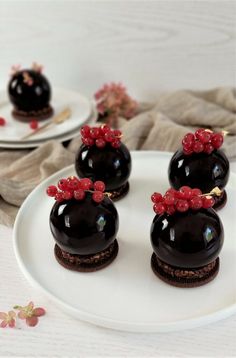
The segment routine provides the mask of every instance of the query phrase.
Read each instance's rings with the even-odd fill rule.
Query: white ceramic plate
[[[32,192],[21,207],[16,220],[14,230],[14,249],[19,266],[30,283],[42,291],[65,311],[77,318],[99,325],[119,330],[145,332],[167,331],[191,328],[222,319],[236,312],[236,224],[235,220],[236,204],[236,175],[232,173],[227,189],[229,199],[227,205],[220,213],[225,229],[225,241],[221,256],[221,266],[219,274],[214,281],[202,287],[186,289],[172,287],[163,282],[154,275],[150,267],[150,259],[152,252],[149,235],[151,223],[154,217],[150,195],[155,191],[163,191],[168,188],[167,171],[168,164],[171,154],[158,152],[132,152],[133,165],[132,174],[130,180],[131,189],[127,197],[116,203],[120,218],[120,226],[118,236],[120,250],[117,258],[109,267],[94,273],[78,273],[66,270],[56,262],[53,252],[54,243],[48,224],[50,210],[54,201],[46,196],[45,191],[48,185],[57,182],[59,178],[75,174],[72,166],[64,169],[46,180]]]
[[[10,142],[11,143],[5,142],[1,142],[0,140],[0,148],[9,149],[21,149],[34,148],[38,147],[44,143],[44,141],[34,141],[32,142],[28,141],[24,143]],[[60,142],[64,142],[72,139],[79,135],[81,126],[78,127],[78,128],[71,132],[69,132],[61,136],[58,136],[54,138],[50,138],[52,139],[55,139]]]
[[[72,114],[68,120],[61,124],[53,127],[41,133],[36,134],[27,140],[22,141],[21,139],[24,135],[29,134],[31,130],[28,123],[21,122],[13,118],[11,114],[12,106],[7,97],[6,91],[0,91],[0,117],[4,117],[7,121],[7,125],[3,127],[0,127],[0,143],[2,142],[8,144],[28,144],[33,142],[37,143],[60,136],[65,135],[75,130],[87,120],[91,113],[92,106],[90,101],[85,97],[75,91],[59,88],[53,88],[52,101],[52,105],[54,109],[54,116],[67,107],[71,108]],[[44,124],[52,119],[48,119],[39,123]]]
[[[0,148],[9,149],[20,149],[35,148],[43,144],[45,141],[42,140],[34,141],[27,140],[26,142],[6,142],[0,141]],[[54,139],[55,139],[60,142],[64,142],[70,140],[74,138],[80,134],[80,129],[82,124],[84,124],[88,122],[94,118],[96,118],[96,111],[92,110],[90,115],[87,120],[88,121],[85,121],[79,126],[72,131],[59,136],[56,136],[52,138],[50,138],[47,140]]]

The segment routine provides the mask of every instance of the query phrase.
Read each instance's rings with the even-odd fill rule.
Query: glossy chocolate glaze
[[[175,153],[171,159],[169,166],[168,173],[170,183],[173,188],[178,189],[182,186],[186,185],[193,188],[197,188],[201,189],[204,193],[209,192],[215,187],[218,186],[221,190],[225,187],[228,181],[229,175],[229,162],[225,154],[220,150],[215,150],[209,155],[205,153],[195,153],[191,155],[184,155],[181,149]]]
[[[51,90],[50,85],[48,81],[44,75],[40,73],[33,70],[28,69],[26,70],[22,70],[13,75],[9,83],[8,87],[8,91],[10,100],[16,109],[18,110],[27,112],[41,110],[48,106],[50,101],[51,95]],[[28,85],[28,84],[24,82],[24,77],[23,75],[24,71],[28,73],[33,82],[32,85]]]
[[[117,211],[111,200],[107,197],[100,203],[95,203],[92,199],[90,193],[86,193],[86,198],[82,201],[78,201],[73,199],[59,203],[55,203],[51,211],[50,218],[50,228],[56,242],[61,249],[71,254],[86,255],[94,254],[106,249],[116,238],[117,230],[118,232],[119,220]]]
[[[153,249],[158,258],[164,262],[172,266],[189,269],[202,267],[210,263],[217,258],[223,244],[224,238],[224,233],[222,224],[216,212],[212,209],[201,209],[197,211],[188,210],[188,211],[184,213],[177,212],[173,215],[163,214],[154,218],[151,229],[151,241]]]
[[[131,169],[131,158],[130,153],[126,146],[122,142],[119,148],[113,148],[108,142],[105,147],[101,149],[96,147],[95,145],[90,147],[83,145],[80,148],[76,156],[75,167],[77,173],[79,177],[83,178],[84,177],[90,178],[92,181],[101,180],[106,184],[106,190],[111,191],[119,188],[127,182],[130,175]]]

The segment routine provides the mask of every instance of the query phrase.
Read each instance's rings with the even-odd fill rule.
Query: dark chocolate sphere
[[[178,150],[171,159],[168,170],[169,180],[170,183],[173,188],[178,189],[182,186],[188,185],[192,188],[197,188],[201,189],[204,193],[209,192],[216,186],[222,189],[226,186],[229,176],[229,162],[225,154],[220,150],[215,150],[210,154],[208,154],[203,152],[199,153],[194,153],[191,155],[185,155],[182,150]]]
[[[190,210],[183,213],[177,212],[172,215],[165,214],[157,216],[154,218],[151,229],[151,241],[153,249],[158,258],[169,265],[188,269],[201,267],[208,264],[216,259],[222,247],[224,238],[224,233],[222,224],[216,212],[212,209],[201,209],[196,211]]]
[[[104,250],[116,239],[119,223],[118,213],[112,201],[106,196],[103,201],[99,203],[93,202],[91,193],[86,193],[86,196],[84,200],[80,201],[73,199],[61,202],[56,202],[51,210],[50,219],[50,228],[56,242],[61,249],[71,254],[88,255],[95,254]]]
[[[128,180],[131,170],[131,158],[130,153],[126,146],[122,142],[119,148],[113,148],[108,142],[104,148],[97,148],[96,145],[90,147],[83,145],[80,148],[76,156],[75,167],[78,176],[82,178],[85,177],[89,178],[93,181],[100,180],[104,182],[108,191],[117,189],[124,185]]]
[[[16,109],[27,112],[41,110],[48,106],[51,98],[51,90],[50,85],[48,81],[44,75],[34,70],[29,69],[25,69],[20,71],[13,75],[9,83],[8,87],[8,91],[10,100]],[[32,80],[30,83],[27,83],[26,79],[25,74]]]

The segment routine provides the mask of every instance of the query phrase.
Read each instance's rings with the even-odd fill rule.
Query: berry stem
[[[211,192],[199,195],[202,196],[219,196],[217,197],[221,196],[222,192],[219,187],[216,187],[212,189]]]
[[[112,194],[108,192],[103,192],[104,195],[110,197],[112,196]],[[93,190],[86,190],[84,191],[89,192],[93,194],[95,191]]]

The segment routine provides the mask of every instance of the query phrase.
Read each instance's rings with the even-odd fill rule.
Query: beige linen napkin
[[[122,141],[131,149],[175,151],[180,145],[183,135],[188,131],[203,126],[217,130],[227,130],[231,134],[225,138],[224,148],[229,158],[236,159],[236,90],[232,88],[219,88],[207,91],[178,91],[161,95],[153,104],[140,105],[139,115],[128,121],[119,118],[119,124],[123,132]],[[74,155],[81,143],[80,138],[78,137],[72,140],[68,148],[64,148],[59,142],[51,141],[44,144],[35,150],[31,151],[20,150],[14,151],[0,150],[0,223],[7,225],[13,225],[18,208],[26,197],[39,182],[60,169],[74,162]]]

